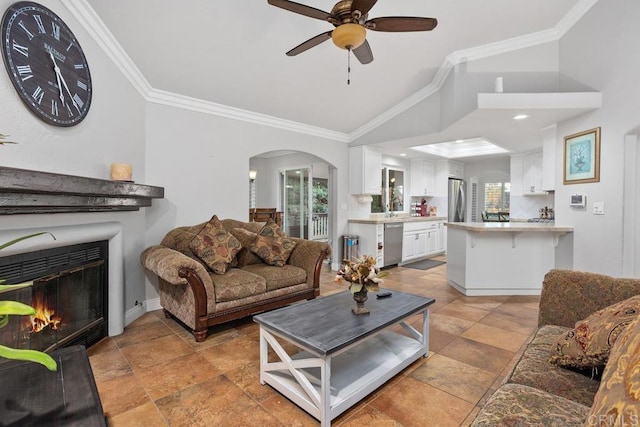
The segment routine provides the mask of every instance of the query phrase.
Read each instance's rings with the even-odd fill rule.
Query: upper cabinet
[[[435,195],[435,164],[429,161],[418,159],[411,160],[410,180],[411,196],[431,196]]]
[[[437,161],[435,168],[435,196],[446,197],[448,196],[448,178],[455,178],[464,179],[464,165],[465,164],[448,160]]]
[[[381,181],[382,157],[381,153],[366,146],[358,146],[356,147],[350,147],[349,156],[350,168],[349,172],[350,176],[350,194],[381,194]]]
[[[541,151],[530,153],[523,156],[523,194],[537,194],[544,193],[543,186],[543,166],[542,168],[543,155]]]
[[[452,161],[448,161],[448,177],[463,179],[464,177],[464,165],[461,163],[456,162]]]

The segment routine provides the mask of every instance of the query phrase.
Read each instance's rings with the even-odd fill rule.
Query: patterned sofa
[[[545,275],[539,308],[538,329],[510,373],[499,388],[490,396],[472,423],[473,427],[516,426],[623,426],[640,425],[640,326],[638,302],[640,291],[640,279],[622,279],[591,273],[563,270],[552,270]],[[604,370],[569,368],[550,363],[551,356],[562,353],[562,343],[570,339],[580,343],[578,350],[588,349],[596,334],[605,332],[605,346],[612,344]],[[592,324],[588,327],[584,326],[584,319],[597,320],[605,319],[607,310],[618,320],[604,322],[605,326],[599,330]],[[602,361],[602,353],[592,353],[590,361]],[[560,359],[569,356],[553,356]]]
[[[219,221],[215,215],[209,222],[193,226],[179,227],[169,232],[159,244],[145,249],[140,258],[143,266],[157,276],[161,304],[167,316],[172,315],[191,329],[196,341],[205,341],[208,327],[259,312],[276,308],[301,300],[314,298],[319,295],[319,281],[322,264],[331,252],[328,243],[286,237],[274,222],[245,222],[229,219]],[[257,255],[263,250],[272,249],[274,239],[279,244],[281,252],[283,240],[286,254],[275,251],[275,261],[270,265]],[[269,241],[272,245],[256,249],[255,244],[258,238]],[[198,240],[209,228],[215,232],[209,240]],[[225,263],[208,263],[210,256],[217,258],[226,257]],[[215,246],[215,250],[207,252],[206,245]],[[271,258],[264,256],[271,262]]]

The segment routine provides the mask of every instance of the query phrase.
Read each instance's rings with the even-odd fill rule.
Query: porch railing
[[[328,213],[318,213],[312,215],[311,235],[310,240],[328,240]]]

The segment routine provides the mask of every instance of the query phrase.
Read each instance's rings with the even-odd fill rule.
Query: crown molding
[[[559,32],[559,39],[580,20],[587,12],[590,8],[596,4],[598,0],[581,0],[562,18],[555,28]]]
[[[328,139],[346,143],[350,140],[348,134],[275,117],[224,105],[189,97],[153,88],[135,64],[86,0],[59,0],[78,21],[143,98],[147,102],[154,103],[247,122]]]
[[[425,87],[389,109],[349,134],[349,142],[356,140],[391,119],[414,106],[440,90],[450,72],[456,65],[470,61],[477,60],[543,44],[558,41],[595,3],[599,0],[581,0],[564,16],[554,28],[493,43],[453,52],[446,57],[435,76],[432,82]]]
[[[438,92],[454,67],[459,64],[559,40],[598,0],[580,0],[559,22],[554,28],[502,41],[453,52],[446,57],[432,81],[428,85],[350,133],[344,133],[224,105],[185,96],[153,88],[93,9],[85,0],[59,0],[78,21],[146,101],[154,103],[247,122],[347,143],[354,141]]]
[[[152,89],[146,96],[146,100],[151,103],[169,106],[206,114],[233,119],[255,124],[291,131],[324,138],[341,142],[349,143],[347,134],[333,131],[327,129],[316,127],[263,114],[215,103],[156,89]]]
[[[79,22],[109,58],[120,70],[142,97],[146,98],[148,93],[153,89],[146,79],[103,22],[98,16],[90,5],[84,0],[59,0]]]

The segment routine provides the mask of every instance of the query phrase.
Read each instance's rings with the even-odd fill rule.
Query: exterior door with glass
[[[294,169],[281,170],[281,195],[283,218],[283,227],[287,235],[313,240],[326,240],[328,236],[328,180],[312,178],[312,166]]]

